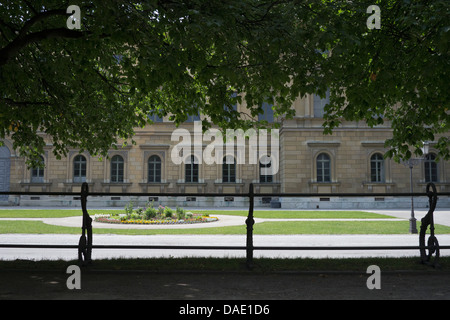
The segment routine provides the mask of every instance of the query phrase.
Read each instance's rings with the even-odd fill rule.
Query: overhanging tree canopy
[[[324,0],[288,1],[225,0],[97,1],[15,1],[0,5],[0,137],[11,135],[15,145],[32,163],[43,150],[44,143],[41,132],[51,136],[55,154],[62,157],[69,148],[79,148],[94,154],[105,154],[118,138],[128,139],[132,137],[134,128],[145,124],[149,113],[154,112],[161,116],[170,114],[177,124],[200,112],[222,128],[245,128],[266,124],[253,121],[265,100],[273,103],[277,115],[292,116],[291,104],[298,96],[310,93],[324,94],[328,87],[331,92],[331,103],[327,107],[324,126],[326,133],[337,127],[342,119],[367,121],[368,125],[376,125],[386,120],[392,121],[393,138],[387,142],[392,148],[389,156],[410,156],[408,145],[420,150],[422,141],[435,140],[434,135],[448,131],[449,85],[449,6],[447,1],[340,1]],[[381,29],[369,30],[366,25],[368,5],[377,4],[381,9]],[[66,23],[68,16],[66,10],[69,5],[78,5],[81,10],[81,29],[68,29]],[[242,98],[251,109],[251,116],[243,116],[230,107]],[[438,140],[440,155],[448,158],[448,136]],[[212,124],[204,121],[205,129]],[[234,92],[246,93],[237,97]]]

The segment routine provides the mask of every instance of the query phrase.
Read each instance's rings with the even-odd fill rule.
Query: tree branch
[[[25,35],[30,29],[33,25],[47,18],[52,16],[59,15],[68,16],[68,15],[65,10],[61,9],[54,9],[56,10],[52,10],[41,12],[37,14],[27,21],[25,23],[19,33],[18,38],[25,36]]]
[[[65,28],[57,28],[55,29],[50,29],[44,30],[37,32],[31,33],[25,36],[16,38],[15,40],[11,42],[5,47],[0,50],[0,67],[4,65],[12,58],[17,55],[20,50],[25,47],[31,43],[53,38],[68,38],[75,39],[83,37],[87,34],[90,34],[90,32],[82,32]]]
[[[2,101],[7,104],[13,106],[18,106],[22,107],[32,105],[49,105],[49,103],[47,102],[28,101],[15,101],[9,98],[0,98],[0,101]]]

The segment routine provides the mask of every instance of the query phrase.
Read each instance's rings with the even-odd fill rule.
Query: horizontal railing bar
[[[429,249],[433,249],[436,247],[430,246],[373,246],[369,247],[353,246],[343,246],[323,247],[317,246],[319,247],[310,246],[312,247],[254,247],[253,250],[300,250],[298,251],[307,250],[408,250]],[[439,250],[450,249],[450,246],[439,246]]]
[[[425,193],[420,193],[414,192],[416,193],[319,193],[255,193],[251,195],[254,197],[331,197],[408,197],[412,196],[419,197],[424,197],[428,195]],[[141,197],[150,196],[173,197],[184,197],[188,196],[203,197],[250,197],[250,194],[246,193],[132,193],[110,192],[101,193],[95,192],[91,192],[87,194],[88,197],[111,196],[143,196]],[[79,197],[81,193],[71,192],[18,192],[9,191],[7,192],[0,192],[0,195],[37,195],[45,196],[43,195],[54,196],[75,196]],[[446,192],[444,193],[437,193],[437,196],[450,196],[450,192]]]
[[[430,249],[435,249],[435,246],[367,246],[369,247],[362,246],[331,246],[333,247],[325,246],[253,246],[252,250],[296,250],[300,251],[309,250],[407,250]],[[174,246],[143,245],[92,245],[91,249],[164,249],[209,250],[246,250],[247,246],[183,246],[173,245]],[[29,248],[64,249],[76,249],[80,247],[77,245],[56,245],[34,244],[0,244],[0,248]],[[450,249],[450,246],[439,246],[439,250],[443,250]]]

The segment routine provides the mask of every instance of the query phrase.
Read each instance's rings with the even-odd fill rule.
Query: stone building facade
[[[173,161],[174,148],[180,145],[180,141],[174,138],[175,125],[166,118],[162,119],[152,116],[153,124],[136,130],[135,145],[110,149],[108,159],[102,159],[71,149],[66,159],[59,160],[53,155],[50,139],[42,158],[46,168],[27,169],[23,158],[18,157],[10,140],[6,139],[4,146],[0,148],[0,190],[7,191],[64,192],[79,192],[83,182],[87,182],[92,192],[118,193],[112,196],[90,198],[90,205],[107,206],[123,206],[131,200],[139,202],[154,201],[162,204],[186,206],[247,206],[248,200],[244,197],[226,196],[248,192],[250,182],[254,184],[255,192],[262,195],[257,197],[257,205],[268,206],[274,199],[280,202],[282,208],[337,208],[408,207],[411,203],[409,198],[376,197],[377,193],[410,192],[410,169],[406,166],[382,157],[386,151],[383,142],[393,134],[388,124],[369,129],[363,122],[345,122],[331,135],[323,135],[323,109],[328,99],[310,95],[297,100],[293,105],[296,115],[293,119],[281,121],[277,137],[279,146],[277,172],[272,175],[263,175],[261,169],[269,162],[251,163],[250,158],[253,151],[259,159],[264,156],[249,139],[244,146],[245,152],[237,146],[229,150],[224,149],[223,156],[232,159],[224,164],[209,164],[196,160],[178,164]],[[434,182],[440,192],[448,192],[450,188],[450,170],[446,161],[435,161],[436,152],[431,141],[429,153],[412,171],[414,192],[423,192],[428,182]],[[79,206],[78,197],[22,196],[0,196],[2,204]],[[191,117],[178,129],[187,129],[192,135],[192,148],[204,152],[211,142],[195,138],[196,117]],[[263,195],[272,193],[317,193],[317,197],[298,198],[284,197],[277,199]],[[366,193],[366,198],[336,198],[329,195],[333,193]],[[271,122],[277,121],[269,105],[264,107],[264,114],[259,116]],[[121,195],[122,193],[154,193],[160,196],[130,197]],[[163,197],[163,193],[186,193],[199,195],[186,197]],[[201,197],[205,193],[223,193],[223,197]],[[426,199],[418,199],[416,206],[426,206]],[[246,112],[246,105],[236,105],[237,111]],[[269,137],[266,155],[270,156],[271,141]],[[441,199],[441,206],[447,206],[447,199]],[[236,159],[245,159],[244,163],[237,163]]]

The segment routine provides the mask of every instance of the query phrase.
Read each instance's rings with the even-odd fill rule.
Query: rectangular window
[[[236,182],[236,162],[233,156],[232,159],[229,159],[231,163],[227,163],[226,159],[228,158],[226,157],[223,158],[222,171],[222,176],[223,174],[222,182],[231,183],[232,181],[232,183]]]
[[[330,97],[330,92],[328,89],[325,96],[325,98],[322,98],[318,95],[314,95],[313,98],[314,117],[323,118],[325,105],[329,103]]]
[[[33,168],[32,171],[31,182],[36,183],[40,183],[44,181],[44,169],[42,168]]]
[[[273,182],[273,175],[269,175],[263,174],[265,170],[263,169],[267,169],[271,168],[271,162],[269,157],[265,156],[265,157],[262,162],[261,160],[259,164],[259,168],[260,178],[259,176],[260,183],[269,183]]]
[[[384,174],[384,160],[382,155],[377,153],[378,154],[375,154],[371,157],[370,166],[371,182],[383,182],[385,181]]]
[[[425,181],[428,182],[438,182],[438,175],[437,164],[435,160],[436,158],[437,157],[433,154],[428,154],[425,159],[424,167],[425,171]]]
[[[327,154],[321,153],[317,158],[316,164],[317,168],[317,182],[331,182],[331,162],[330,158]]]
[[[112,157],[111,162],[111,182],[114,182],[119,183],[124,181],[124,161],[121,155],[116,155]]]
[[[191,160],[187,163],[185,165],[185,182],[198,182],[199,180],[199,169],[197,161],[196,161],[194,156],[191,156]]]
[[[32,168],[31,173],[31,182],[34,183],[40,183],[44,182],[44,167],[35,167],[37,168]],[[44,165],[44,159],[41,155],[40,160],[41,164]]]
[[[161,182],[161,158],[155,155],[154,155],[149,158],[148,163],[148,182],[151,183],[157,183]]]
[[[259,114],[258,117],[258,121],[266,120],[268,123],[273,123],[274,121],[274,113],[273,108],[272,110],[273,105],[265,102],[262,105],[263,113]]]
[[[86,167],[87,165],[85,156],[79,155],[75,157],[73,165],[74,165],[74,176],[73,181],[77,183],[86,182]]]

